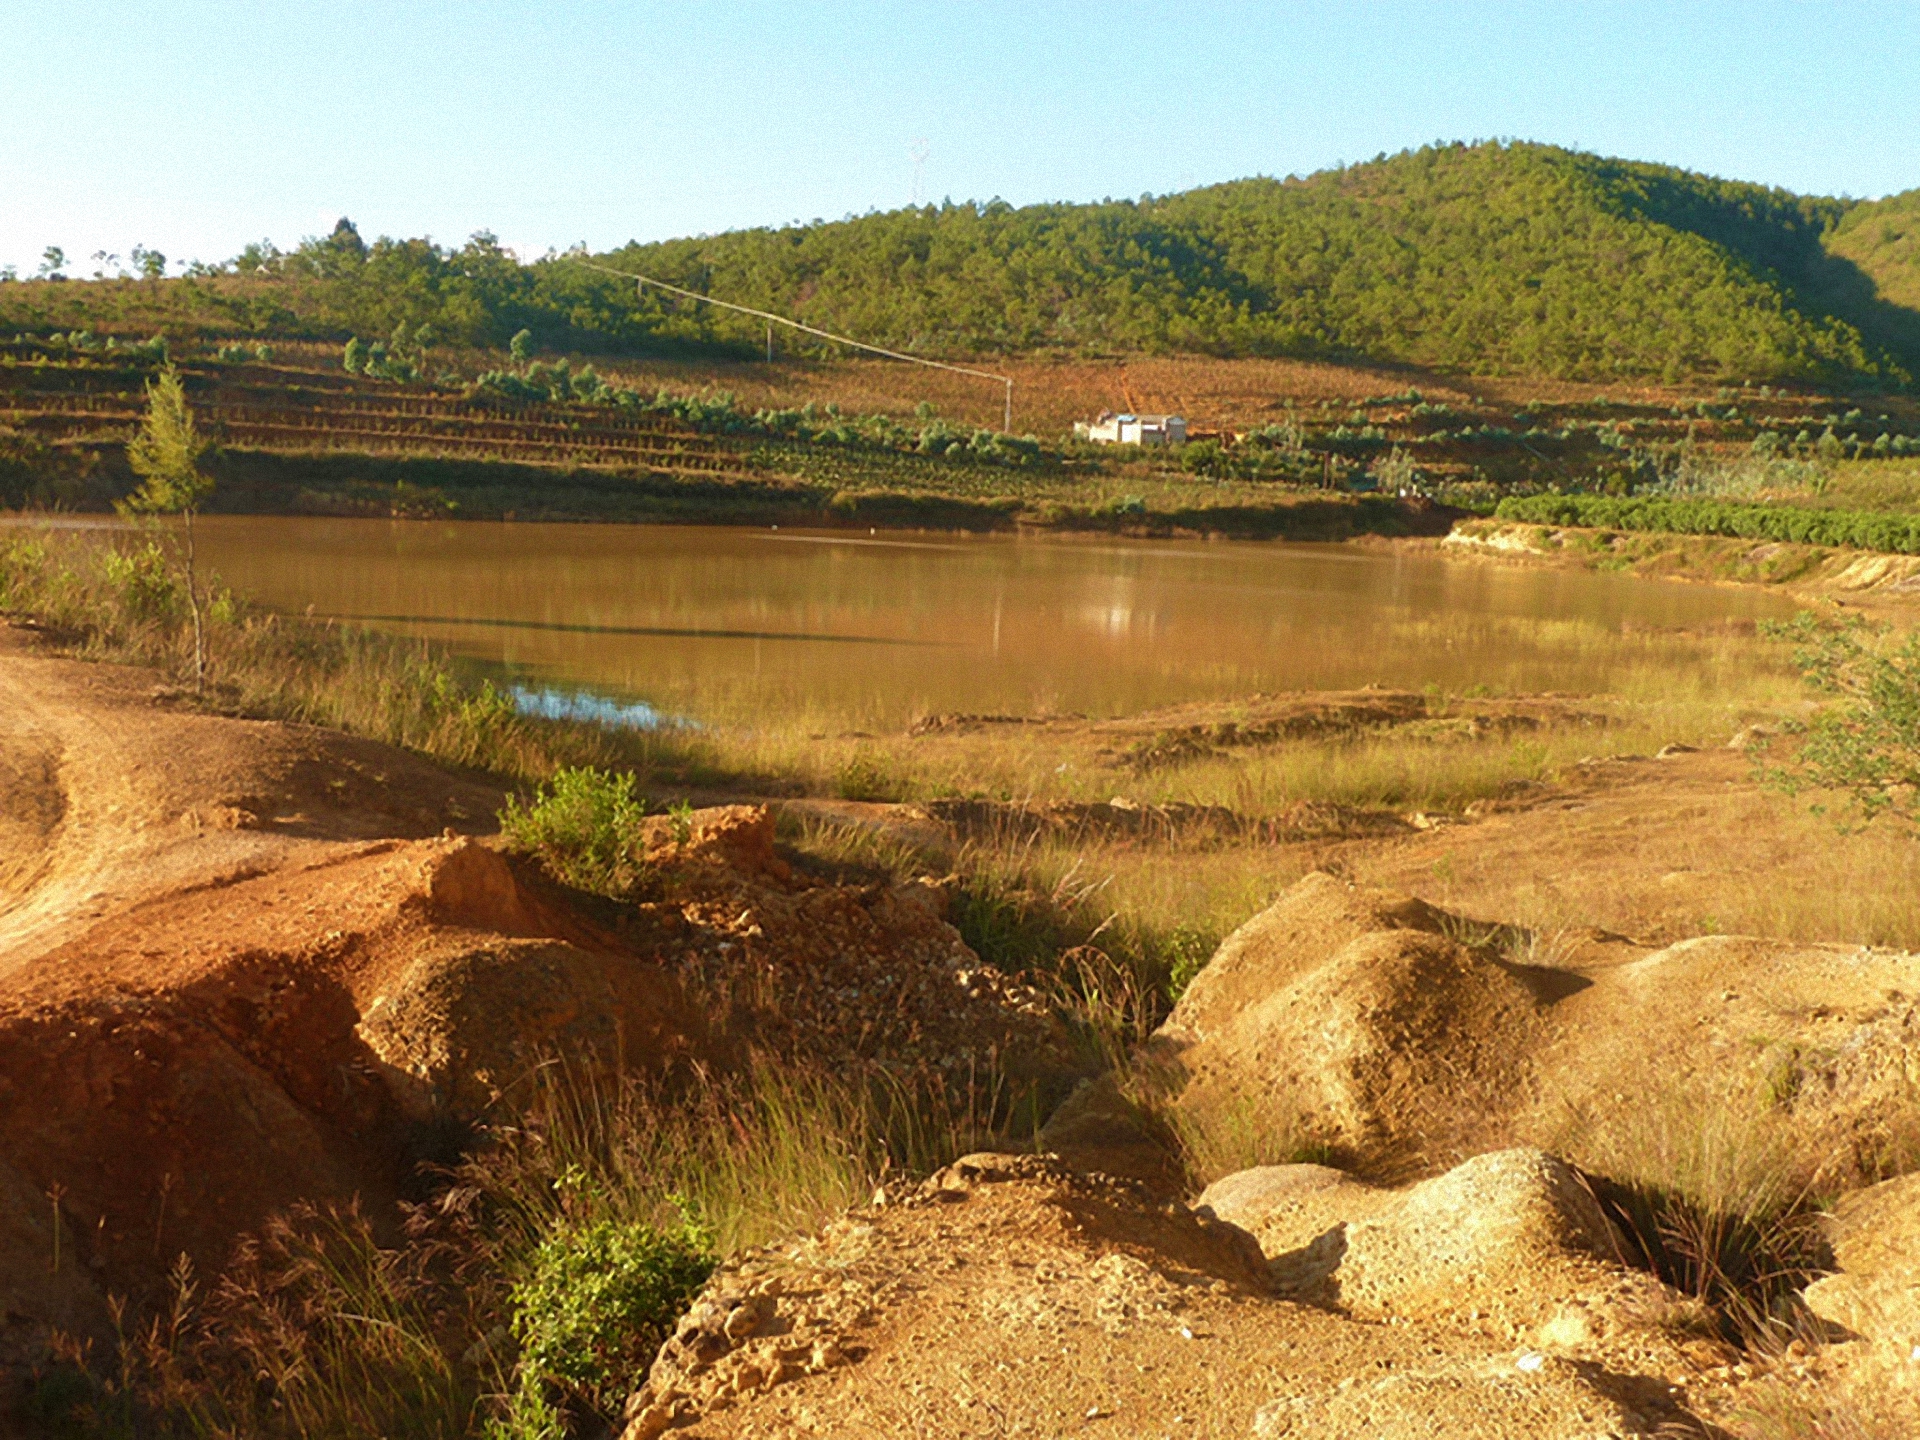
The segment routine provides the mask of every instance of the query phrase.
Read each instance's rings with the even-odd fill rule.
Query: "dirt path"
[[[221,886],[293,864],[313,863],[344,842],[490,828],[499,796],[485,786],[465,785],[380,745],[309,727],[232,719],[175,708],[147,672],[36,654],[29,634],[0,628],[0,982],[101,921],[163,894]]]
[[[0,976],[53,948],[85,924],[172,888],[272,863],[287,846],[284,838],[239,830],[217,806],[192,804],[196,750],[193,720],[156,707],[131,674],[30,655],[16,634],[0,632],[0,724],[6,733],[6,764],[0,772],[0,807],[9,819],[8,869],[0,872]]]

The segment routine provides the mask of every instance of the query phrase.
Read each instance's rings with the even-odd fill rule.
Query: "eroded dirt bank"
[[[1655,1273],[1607,1182],[1555,1153],[1577,1133],[1694,1092],[1761,1087],[1769,1125],[1828,1145],[1838,1169],[1871,1167],[1914,1087],[1920,959],[1890,950],[1690,935],[1676,899],[1742,869],[1762,876],[1795,860],[1738,751],[1601,760],[1457,818],[1319,815],[1255,838],[1281,863],[1326,862],[1229,938],[1134,1064],[1165,1107],[1155,1121],[1114,1076],[1073,1093],[1041,1138],[1053,1155],[971,1155],[920,1184],[893,1184],[823,1230],[738,1255],[718,1272],[632,1393],[627,1436],[1137,1434],[1587,1440],[1587,1436],[1741,1435],[1741,1408],[1767,1388],[1867,1395],[1894,1427],[1916,1423],[1909,1351],[1918,1337],[1909,1236],[1920,1210],[1910,1179],[1861,1190],[1837,1209],[1826,1276],[1805,1289],[1799,1348],[1764,1358],[1735,1348],[1722,1315]],[[547,1055],[672,1075],[761,1053],[959,1071],[988,1062],[1066,1085],[1076,1062],[1043,995],[979,962],[948,922],[940,884],[852,884],[814,874],[778,845],[765,808],[729,804],[648,825],[659,886],[630,907],[595,907],[486,839],[501,793],[393,750],[325,732],[187,711],[140,673],[47,658],[19,633],[0,635],[0,1363],[31,1366],[53,1328],[107,1335],[107,1296],[150,1294],[182,1251],[214,1271],[239,1235],[296,1200],[352,1201],[382,1214],[427,1158]],[[841,817],[953,839],[1012,822],[1146,845],[1248,840],[1231,816],[1129,810],[1014,817],[990,809],[871,806]],[[1274,705],[1226,733],[1202,718],[1053,737],[1154,765],[1168,745],[1259,746],[1359,706],[1384,723],[1427,725],[1415,698],[1381,693]],[[1194,1194],[1165,1143],[1182,1112],[1243,1114],[1301,1129],[1333,1162],[1243,1169]],[[1583,723],[1579,705],[1560,699],[1470,706],[1448,724]],[[1594,898],[1592,925],[1547,933],[1524,922],[1543,890]]]
[[[1783,588],[1813,598],[1909,612],[1920,589],[1920,558],[1794,543],[1660,532],[1625,532],[1488,519],[1459,520],[1442,539],[1369,542],[1438,549],[1454,558],[1629,572],[1648,576]]]
[[[795,870],[774,851],[771,814],[747,805],[699,811],[682,832],[659,820],[648,834],[660,885],[643,904],[596,912],[470,832],[490,828],[502,794],[385,747],[314,729],[182,712],[141,673],[42,657],[16,633],[0,656],[6,883],[0,902],[0,1184],[8,1201],[0,1238],[0,1362],[31,1364],[54,1327],[108,1339],[107,1296],[150,1296],[181,1253],[216,1272],[240,1236],[296,1201],[359,1205],[380,1217],[428,1160],[547,1058],[672,1076],[761,1054],[958,1067],[1003,1054],[1043,1070],[1057,1040],[1052,1020],[1024,989],[981,967],[946,922],[937,889],[837,885]],[[848,997],[883,1001],[879,1016]]]

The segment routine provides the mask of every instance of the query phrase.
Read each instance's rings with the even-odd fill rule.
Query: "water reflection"
[[[587,721],[614,728],[646,729],[677,728],[697,728],[696,721],[664,715],[652,705],[642,701],[623,701],[590,692],[549,687],[534,688],[523,685],[511,685],[506,692],[519,713],[543,718]]]
[[[589,634],[708,639],[738,639],[855,644],[923,645],[943,642],[866,636],[790,633],[767,631],[571,623],[523,619],[422,614],[406,615],[324,611],[315,608],[315,618],[355,622],[366,625],[390,627],[463,626]]]
[[[1294,545],[941,536],[885,538],[732,529],[214,517],[205,524],[205,549],[224,580],[240,592],[287,611],[313,610],[434,639],[477,659],[505,666],[531,690],[577,688],[643,702],[654,714],[708,719],[807,715],[826,724],[885,725],[933,711],[1118,713],[1260,691],[1381,685],[1594,692],[1640,683],[1709,692],[1751,655],[1727,636],[1793,607],[1773,593],[1580,572],[1452,562],[1433,554]]]

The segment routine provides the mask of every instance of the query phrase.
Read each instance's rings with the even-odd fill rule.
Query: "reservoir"
[[[1259,692],[1367,686],[1629,694],[1680,700],[1726,694],[1787,660],[1750,641],[1755,622],[1793,613],[1789,598],[1755,590],[1451,558],[1429,549],[1077,537],[783,531],[739,528],[207,517],[200,524],[202,560],[234,591],[281,611],[311,613],[430,639],[534,686],[577,689],[709,722],[817,719],[822,725],[896,727],[934,712],[1111,715]]]

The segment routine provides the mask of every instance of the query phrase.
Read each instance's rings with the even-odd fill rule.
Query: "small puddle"
[[[646,730],[699,728],[696,722],[684,717],[667,715],[646,702],[617,699],[588,692],[549,687],[514,685],[506,692],[519,713],[546,719],[584,721],[612,728]]]

